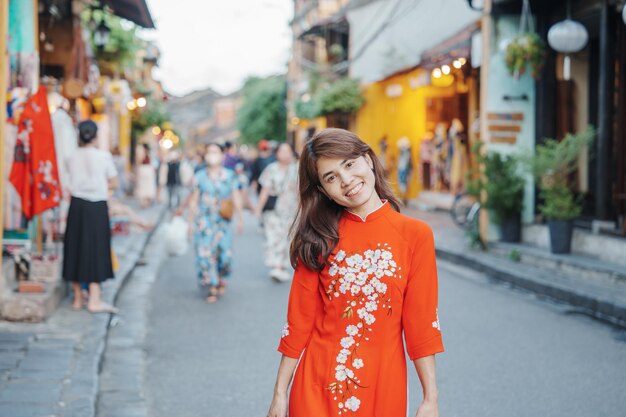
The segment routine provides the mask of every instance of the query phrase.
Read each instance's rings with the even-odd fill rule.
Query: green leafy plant
[[[350,78],[343,78],[331,84],[326,88],[321,89],[315,99],[319,104],[319,109],[320,115],[324,115],[337,112],[344,113],[352,113],[357,111],[365,103],[365,99],[361,91],[358,81]]]
[[[161,126],[166,122],[170,120],[170,117],[163,102],[159,100],[155,100],[149,97],[148,96],[146,108],[140,109],[136,109],[132,115],[132,132],[135,137],[142,134],[144,132],[149,128],[155,126]]]
[[[532,75],[535,79],[539,78],[541,70],[545,62],[546,54],[546,47],[545,43],[537,33],[529,32],[516,37],[507,45],[505,53],[505,63],[510,74],[516,78],[520,78],[525,72],[528,65],[531,67]]]
[[[581,197],[576,195],[571,189],[563,185],[555,185],[542,189],[540,192],[540,197],[545,201],[540,207],[541,212],[546,218],[556,220],[566,220],[578,218],[582,211],[582,204]]]
[[[466,193],[478,200],[482,203],[481,199],[481,195],[484,188],[484,179],[480,166],[483,160],[482,149],[484,142],[478,141],[471,147],[471,152],[473,156],[473,160],[477,162],[465,173]]]
[[[98,49],[93,42],[93,36],[91,41],[95,56],[99,66],[103,72],[120,73],[133,69],[135,67],[138,51],[145,47],[146,42],[138,37],[138,33],[137,26],[116,16],[98,10],[93,12],[93,17],[97,22],[103,19],[110,30],[108,43],[101,49]],[[88,28],[88,21],[91,16],[90,12],[85,11],[81,17],[84,26]]]
[[[334,57],[343,57],[345,53],[344,47],[340,44],[339,43],[335,43],[329,46],[329,54]]]
[[[540,210],[546,218],[554,220],[570,220],[579,216],[581,212],[581,200],[571,189],[569,185],[569,175],[576,170],[578,159],[582,151],[591,144],[595,136],[595,130],[590,125],[586,130],[573,134],[568,134],[560,141],[553,139],[546,140],[543,144],[536,146],[535,153],[526,155],[521,159],[530,169],[540,190],[540,195],[545,202],[540,206]]]
[[[491,211],[493,215],[493,220],[495,224],[502,224],[506,219],[519,215],[523,207],[525,181],[519,174],[518,159],[514,156],[504,156],[496,152],[491,152],[483,158],[485,166],[485,180],[484,189],[486,193],[486,197],[483,206]]]
[[[243,103],[237,115],[237,124],[243,143],[254,144],[263,138],[281,141],[286,140],[286,122],[287,114],[285,105],[286,91],[286,81],[283,75],[264,78],[249,78],[244,84],[243,91]]]
[[[295,103],[295,112],[296,116],[302,119],[312,119],[318,117],[319,113],[320,113],[318,100],[316,100],[316,97],[314,97],[308,101],[304,101],[300,100]]]
[[[517,249],[512,249],[509,253],[509,258],[514,262],[520,262],[521,260],[521,252]]]

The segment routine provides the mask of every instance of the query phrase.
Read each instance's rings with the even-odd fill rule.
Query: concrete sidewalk
[[[404,213],[425,221],[430,224],[434,231],[436,248],[439,259],[445,260],[483,272],[496,281],[532,292],[536,295],[571,305],[579,312],[626,328],[626,269],[622,266],[599,260],[579,254],[555,255],[545,250],[522,244],[489,243],[487,251],[470,249],[468,241],[464,231],[454,224],[448,212],[442,211],[423,211],[407,208]]]
[[[22,323],[0,322],[0,416],[23,417],[94,417],[98,390],[98,375],[106,338],[111,321],[111,314],[91,314],[86,311],[75,312],[70,309],[70,300],[66,298],[47,322],[34,324]],[[103,300],[114,303],[126,279],[141,259],[144,250],[152,234],[133,227],[129,236],[122,236],[113,238],[113,248],[119,259],[120,266],[115,279],[103,283]],[[156,223],[161,219],[166,210],[160,205],[141,211],[131,204],[139,215]]]

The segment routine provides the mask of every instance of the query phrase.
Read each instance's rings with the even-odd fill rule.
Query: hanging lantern
[[[99,50],[103,50],[106,45],[108,44],[111,30],[106,24],[102,18],[94,33],[94,42],[96,46]]]
[[[558,52],[566,54],[564,60],[563,79],[570,80],[571,66],[569,54],[578,52],[586,46],[589,36],[585,27],[580,23],[569,18],[553,25],[548,32],[548,42],[551,47]]]

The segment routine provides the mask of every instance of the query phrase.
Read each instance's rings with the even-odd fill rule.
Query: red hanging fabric
[[[14,152],[14,160],[10,176],[10,181],[14,186],[21,198],[23,215],[29,220],[45,211],[59,205],[61,196],[52,126],[48,107],[46,90],[42,85],[36,93],[28,99],[19,118],[18,127],[18,135]]]

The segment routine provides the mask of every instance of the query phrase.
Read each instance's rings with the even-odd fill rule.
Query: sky
[[[286,72],[291,43],[289,21],[293,15],[293,0],[146,0],[156,25],[156,30],[142,30],[141,35],[144,39],[156,41],[161,51],[160,68],[156,69],[154,76],[163,83],[166,92],[178,96],[209,87],[224,95],[238,90],[247,76],[265,76]]]

